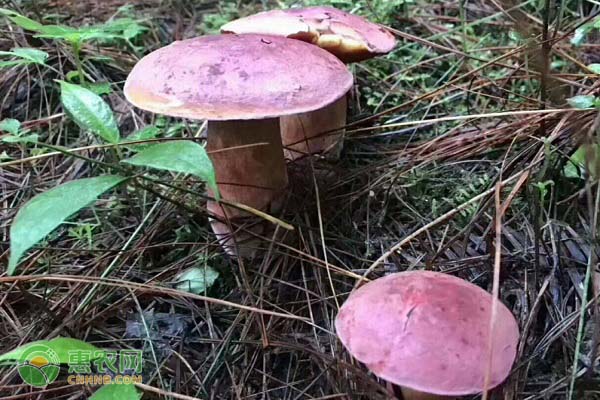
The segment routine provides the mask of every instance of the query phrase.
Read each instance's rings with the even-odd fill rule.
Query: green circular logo
[[[44,387],[56,380],[60,370],[60,361],[56,352],[47,346],[38,344],[28,348],[22,355],[19,366],[17,368],[19,374],[25,383],[35,387]]]

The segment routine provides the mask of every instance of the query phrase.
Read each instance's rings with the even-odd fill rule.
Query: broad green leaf
[[[108,175],[92,178],[81,179],[65,183],[38,195],[33,198],[20,208],[10,228],[10,245],[11,251],[7,273],[10,275],[14,274],[17,264],[25,252],[45,237],[72,215],[98,198],[101,194],[125,180],[126,178],[120,176]]]
[[[38,140],[38,134],[28,134],[30,135],[17,136],[13,136],[13,135],[6,137],[2,138],[2,142],[9,143],[36,143]]]
[[[42,340],[29,343],[19,347],[7,353],[0,355],[0,363],[22,362],[25,361],[28,354],[33,348],[37,347],[41,349],[46,348],[50,351],[53,351],[58,358],[57,362],[60,364],[68,364],[69,360],[69,352],[74,351],[91,351],[92,354],[97,354],[97,357],[102,356],[102,350],[93,345],[77,339],[59,337],[51,340]]]
[[[111,384],[107,385],[104,385],[97,390],[88,400],[138,400],[142,398],[142,394],[134,385],[130,384]]]
[[[578,95],[580,96],[575,96],[571,98],[567,99],[568,104],[574,108],[580,109],[584,109],[593,107],[596,98],[592,95]]]
[[[36,31],[40,29],[43,25],[36,21],[26,17],[14,11],[2,8],[0,8],[0,13],[8,18],[16,24],[24,29],[29,30]]]
[[[176,289],[196,294],[199,294],[204,292],[213,285],[219,276],[218,271],[208,266],[203,267],[193,267],[186,270],[179,274],[176,278]]]
[[[8,118],[1,121],[0,122],[0,131],[2,131],[10,133],[10,134],[17,135],[20,129],[21,125],[20,121],[19,121],[15,119]]]
[[[118,127],[112,111],[103,99],[92,91],[81,86],[60,81],[61,89],[61,100],[63,105],[66,110],[80,127],[91,131],[110,143],[117,144],[120,139],[120,135]]]
[[[592,72],[596,74],[600,74],[600,64],[598,64],[594,63],[587,66],[587,68],[591,70]]]
[[[141,151],[133,157],[123,161],[133,165],[142,166],[194,175],[205,181],[218,198],[219,197],[214,168],[212,162],[208,156],[204,147],[192,141],[182,140],[178,140],[153,145]]]

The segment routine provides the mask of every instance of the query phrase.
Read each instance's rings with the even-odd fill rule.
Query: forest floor
[[[336,337],[333,321],[340,307],[359,279],[373,279],[394,272],[425,268],[459,276],[492,292],[494,270],[500,269],[500,297],[517,318],[522,332],[517,362],[509,380],[492,394],[498,399],[600,399],[600,369],[598,365],[600,272],[597,268],[597,227],[600,196],[596,158],[598,112],[591,108],[599,86],[600,41],[594,22],[600,8],[598,1],[538,1],[490,0],[444,1],[326,0],[330,3],[391,27],[399,46],[388,56],[350,65],[355,77],[345,144],[339,160],[318,159],[290,166],[291,189],[281,219],[296,228],[254,260],[245,261],[225,256],[207,222],[202,184],[170,173],[153,172],[160,195],[128,186],[110,192],[53,233],[29,253],[14,276],[0,275],[0,354],[27,342],[61,335],[82,339],[100,347],[144,349],[144,375],[148,398],[177,394],[206,399],[388,399],[387,386],[350,357]],[[55,153],[33,141],[0,142],[0,265],[9,261],[9,229],[18,210],[28,199],[64,182],[104,174],[118,159],[97,137],[79,128],[62,110],[58,80],[77,80],[78,63],[72,46],[65,40],[40,38],[0,16],[0,50],[31,46],[49,54],[44,63],[0,67],[0,119],[18,119],[25,134],[38,134],[37,142],[70,148],[91,147],[76,154]],[[80,49],[81,69],[114,111],[122,137],[154,125],[156,137],[200,138],[205,126],[200,122],[161,117],[136,109],[125,100],[122,89],[127,74],[142,55],[176,40],[215,33],[224,22],[268,8],[291,6],[298,3],[165,1],[10,1],[2,6],[43,22],[77,27],[128,18],[128,40],[116,38],[84,42]],[[40,393],[23,386],[12,368],[5,368],[0,379],[0,395],[4,398],[87,398],[93,389],[60,381]],[[174,289],[177,275],[194,266],[219,274],[202,299]],[[575,168],[569,157],[579,148],[578,159],[582,168]]]

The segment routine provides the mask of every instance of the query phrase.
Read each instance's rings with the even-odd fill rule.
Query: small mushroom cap
[[[359,61],[390,52],[395,47],[395,37],[384,28],[363,18],[332,7],[320,6],[295,9],[266,11],[227,23],[220,29],[224,33],[234,33],[239,34],[258,33],[283,36],[310,42],[329,51],[345,62]]]
[[[137,107],[157,113],[195,119],[224,120],[269,118],[312,111],[326,106],[342,97],[352,87],[352,75],[341,61],[324,50],[303,42],[282,37],[265,35],[213,35],[178,41],[148,54],[137,63],[127,78],[124,89],[125,97]]]
[[[412,271],[393,274],[368,283],[353,293],[342,307],[335,322],[337,332],[343,344],[354,357],[365,364],[376,375],[395,384],[420,391],[439,395],[458,396],[482,392],[487,365],[489,327],[492,303],[492,296],[481,288],[459,278],[440,273],[424,271]],[[517,322],[508,308],[499,302],[494,332],[490,388],[497,386],[505,380],[515,359],[519,335]]]

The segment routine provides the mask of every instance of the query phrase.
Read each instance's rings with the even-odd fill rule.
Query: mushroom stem
[[[238,202],[269,213],[278,211],[278,200],[287,185],[287,175],[280,133],[280,126],[278,117],[256,120],[208,121],[207,147],[214,165],[218,185],[222,199]],[[253,255],[259,243],[249,231],[258,234],[265,234],[263,221],[258,221],[249,214],[241,210],[225,206],[213,201],[208,201],[206,208],[219,219],[211,219],[211,226],[221,245],[228,254],[249,257]],[[233,232],[225,221],[228,220],[236,225]],[[238,252],[233,242],[233,235],[238,245]]]
[[[270,204],[280,195],[287,185],[287,173],[282,148],[279,119],[274,118],[255,120],[209,121],[208,132],[207,150],[211,153],[210,157],[213,162],[220,193],[224,199],[241,203],[266,212]],[[249,215],[242,211],[226,206],[227,216],[231,218]]]
[[[433,394],[422,392],[412,389],[405,387],[401,387],[401,389],[403,400],[456,400],[457,398],[453,396],[445,396]]]
[[[334,131],[341,128],[346,125],[347,106],[347,99],[345,94],[340,99],[325,107],[315,111],[288,116],[281,117],[281,133],[284,149],[285,158],[289,160],[294,160],[312,154],[326,152],[330,153],[332,158],[338,158],[343,144],[344,130]]]

